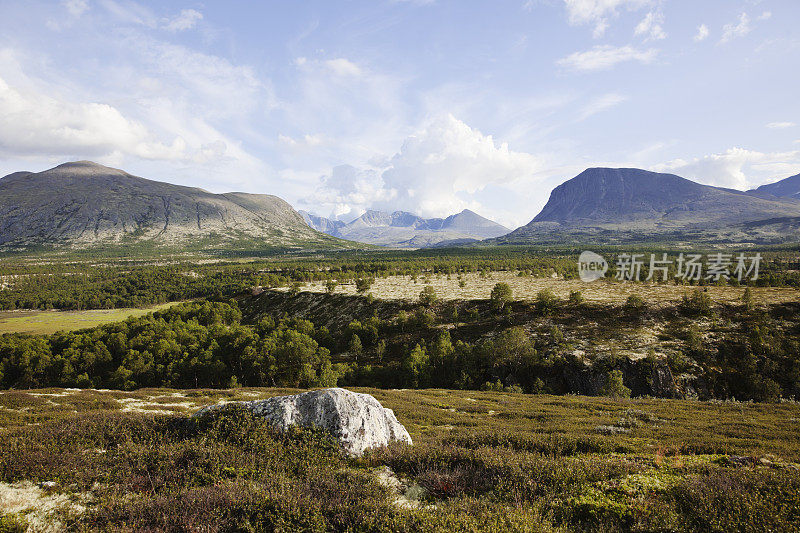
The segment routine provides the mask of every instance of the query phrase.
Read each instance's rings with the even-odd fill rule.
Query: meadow
[[[60,331],[72,331],[90,328],[141,316],[170,307],[174,302],[139,308],[96,309],[77,311],[58,311],[54,310],[46,311],[30,310],[8,311],[0,311],[0,334],[11,333],[50,334]]]
[[[392,410],[413,436],[414,446],[392,446],[356,459],[343,456],[325,435],[305,429],[280,435],[246,414],[203,425],[186,417],[204,404],[291,394],[292,389],[239,388],[220,390],[146,389],[132,392],[65,389],[0,392],[0,501],[6,512],[0,522],[7,532],[52,523],[70,531],[247,531],[252,530],[363,531],[798,531],[800,527],[800,406],[795,403],[771,404],[537,395],[478,391],[353,389],[371,394]]]

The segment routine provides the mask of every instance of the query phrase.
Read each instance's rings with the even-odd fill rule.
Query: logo
[[[584,282],[592,282],[602,278],[608,270],[608,264],[602,256],[596,253],[589,251],[583,251],[580,255],[578,261],[578,270],[580,279]]]

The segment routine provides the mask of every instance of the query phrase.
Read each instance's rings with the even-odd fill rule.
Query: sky
[[[349,221],[367,209],[404,210],[428,217],[445,216],[468,208],[512,228],[528,223],[545,204],[552,188],[591,166],[635,167],[673,173],[711,185],[747,189],[800,173],[800,0],[379,0],[263,1],[1,0],[0,5],[0,176],[19,170],[41,171],[67,161],[88,159],[152,179],[200,187],[213,192],[241,191],[279,195],[298,209]]]

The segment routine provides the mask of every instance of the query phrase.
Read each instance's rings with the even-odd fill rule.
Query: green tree
[[[752,293],[750,287],[746,287],[741,297],[741,300],[744,306],[746,311],[751,311],[754,307],[754,303]]]
[[[338,284],[336,280],[330,279],[325,282],[325,289],[328,294],[333,294]]]
[[[351,355],[353,355],[356,362],[363,351],[362,343],[360,338],[357,334],[353,334],[349,342],[348,346],[348,350]]]
[[[425,348],[417,344],[412,350],[404,359],[402,365],[409,386],[413,388],[417,388],[421,386],[425,380],[427,367],[429,362],[429,358]]]
[[[356,279],[355,283],[357,292],[360,294],[364,294],[370,289],[374,282],[374,278],[365,277],[361,277]]]
[[[613,398],[629,398],[631,394],[631,389],[630,389],[624,385],[622,370],[610,370],[606,377],[606,382],[601,391],[601,395],[607,396]]]
[[[385,357],[387,347],[385,339],[380,339],[377,344],[375,350],[376,348],[376,357],[378,361],[383,361],[384,355]]]
[[[490,294],[490,300],[492,305],[495,309],[502,310],[505,306],[507,304],[512,301],[512,288],[506,283],[500,282],[495,285]]]
[[[428,307],[432,306],[437,300],[437,296],[435,291],[431,285],[426,285],[420,293],[419,297],[419,301],[421,305]]]

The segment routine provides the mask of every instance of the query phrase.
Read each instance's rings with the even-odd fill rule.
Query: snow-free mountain
[[[508,228],[481,216],[471,210],[465,209],[459,213],[443,218],[430,218],[426,219],[411,213],[400,211],[389,213],[373,210],[369,210],[359,217],[348,223],[313,215],[304,211],[299,211],[310,227],[333,236],[352,241],[392,247],[422,248],[449,242],[472,242],[503,235],[509,232]]]
[[[591,168],[554,188],[546,205],[530,223],[492,242],[517,244],[550,242],[593,241],[599,244],[647,240],[681,242],[710,241],[735,243],[760,242],[779,242],[800,237],[800,200],[793,192],[799,179],[795,177],[751,191],[740,191],[704,185],[675,175],[630,168]]]
[[[800,199],[800,174],[797,174],[774,183],[761,186],[749,192],[764,195],[764,194],[779,197],[786,197]]]
[[[136,244],[148,241],[154,245],[195,246],[205,243],[216,246],[247,242],[257,246],[327,245],[338,241],[307,226],[301,216],[286,202],[277,196],[235,192],[216,195],[202,189],[149,180],[88,161],[80,161],[63,164],[42,172],[16,172],[0,179],[0,246],[67,245],[75,247]]]

